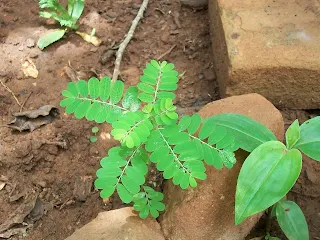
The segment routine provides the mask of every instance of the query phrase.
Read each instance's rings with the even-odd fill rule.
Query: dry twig
[[[25,99],[23,103],[21,104],[20,108],[20,112],[23,110],[24,106],[30,97],[33,92],[31,91]]]
[[[159,60],[158,61],[162,59],[164,57],[170,53],[171,53],[171,51],[178,45],[173,45],[170,49],[155,59]]]
[[[135,30],[140,20],[143,16],[143,14],[148,4],[149,0],[143,0],[143,2],[135,18],[132,22],[132,24],[124,40],[120,45],[116,55],[115,66],[112,79],[112,82],[115,82],[117,79],[119,75],[120,71],[120,64],[122,59],[123,53],[126,47],[132,38]]]
[[[3,87],[10,93],[11,93],[11,94],[17,103],[21,108],[22,105],[21,104],[11,89],[3,83],[3,82],[0,78],[0,82]]]

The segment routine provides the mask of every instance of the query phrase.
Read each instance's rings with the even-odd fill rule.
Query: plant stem
[[[267,211],[267,216],[266,229],[266,233],[269,234],[271,229],[272,215],[272,210],[274,206],[274,205],[270,207],[269,207]]]
[[[132,22],[132,24],[124,40],[120,45],[116,55],[115,66],[112,79],[112,83],[114,83],[117,79],[120,73],[120,64],[122,59],[123,53],[126,47],[132,38],[135,30],[140,20],[143,16],[143,14],[148,4],[149,0],[143,0],[143,2],[135,18]]]

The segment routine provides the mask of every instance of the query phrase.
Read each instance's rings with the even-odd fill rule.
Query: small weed
[[[46,9],[49,11],[41,11],[40,16],[44,18],[51,18],[55,20],[60,23],[61,27],[64,27],[64,29],[57,30],[46,35],[40,38],[38,42],[38,48],[43,49],[46,47],[62,38],[69,30],[77,30],[78,28],[77,22],[81,15],[83,11],[84,7],[84,0],[68,0],[68,4],[67,9],[60,4],[58,0],[40,0],[39,5],[40,9]]]

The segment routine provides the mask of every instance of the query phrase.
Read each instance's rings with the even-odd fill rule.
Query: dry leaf
[[[4,182],[0,182],[0,191],[5,187],[6,183]]]
[[[21,132],[21,131],[30,130],[31,132],[36,129],[43,125],[49,124],[50,123],[59,115],[59,111],[56,107],[49,105],[45,105],[35,110],[16,113],[13,114],[14,118],[8,125],[8,127],[15,129]]]
[[[76,200],[83,201],[85,201],[87,198],[91,193],[93,181],[91,176],[82,176],[76,178],[74,188],[73,194]]]
[[[28,226],[17,228],[13,228],[8,230],[3,233],[0,233],[0,238],[8,239],[15,235],[21,235],[25,234],[28,229],[32,228],[32,226],[34,225],[30,224]]]
[[[25,217],[34,209],[38,196],[36,195],[29,195],[29,196],[14,212],[10,214],[8,218],[4,223],[0,225],[0,233],[2,233],[7,230],[16,225],[16,224],[20,224],[24,222]]]
[[[76,33],[80,36],[86,41],[98,47],[102,42],[102,40],[101,40],[95,36],[92,36],[86,33],[77,31]]]
[[[24,74],[26,77],[30,77],[37,78],[38,76],[38,71],[35,65],[30,58],[26,59],[22,64],[22,70]]]

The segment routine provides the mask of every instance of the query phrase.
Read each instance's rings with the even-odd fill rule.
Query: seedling
[[[95,143],[97,140],[97,133],[99,132],[99,128],[97,127],[93,127],[91,130],[94,135],[92,136],[90,136],[90,141],[91,143]]]
[[[172,179],[173,183],[184,189],[197,187],[197,181],[206,179],[205,164],[220,169],[224,166],[228,168],[232,167],[236,161],[234,151],[240,148],[251,153],[243,164],[238,179],[236,194],[235,223],[239,224],[251,215],[264,211],[274,205],[274,214],[277,218],[281,228],[290,240],[301,240],[308,239],[308,228],[302,212],[295,203],[283,199],[295,183],[301,171],[302,159],[300,151],[312,158],[320,162],[320,117],[313,118],[300,126],[296,120],[290,127],[286,134],[286,140],[287,146],[278,141],[274,134],[263,125],[245,116],[238,114],[220,114],[202,120],[198,113],[191,116],[181,116],[180,121],[173,102],[179,74],[174,69],[174,65],[166,62],[159,62],[152,60],[145,68],[137,86],[130,86],[124,94],[124,83],[120,81],[112,82],[108,76],[101,79],[91,78],[88,82],[81,80],[76,83],[70,82],[67,89],[62,92],[64,99],[60,102],[61,106],[66,108],[66,113],[72,114],[79,119],[83,118],[100,123],[106,122],[112,124],[113,129],[110,134],[121,144],[108,150],[108,155],[101,160],[101,168],[97,171],[96,188],[101,189],[100,196],[106,199],[116,192],[124,203],[134,202],[133,206],[141,218],[145,218],[150,214],[155,218],[166,208],[162,202],[163,194],[146,185],[146,177],[150,163],[154,163],[165,179]],[[266,239],[277,239],[267,234]]]
[[[134,209],[139,212],[140,218],[145,218],[150,214],[155,218],[159,216],[159,211],[163,211],[165,207],[162,202],[163,194],[146,185],[146,177],[150,163],[154,163],[165,179],[172,179],[173,183],[184,189],[197,186],[197,181],[206,179],[205,163],[218,169],[224,166],[231,168],[236,160],[233,152],[238,149],[236,139],[222,126],[215,125],[215,121],[207,121],[201,118],[198,113],[191,116],[183,116],[179,121],[173,101],[175,97],[174,91],[178,88],[178,72],[174,70],[174,65],[166,62],[159,62],[152,60],[145,68],[137,86],[130,86],[124,94],[124,82],[118,81],[112,82],[108,76],[101,79],[91,78],[88,82],[81,80],[76,83],[72,82],[68,84],[68,89],[61,92],[65,98],[59,105],[66,108],[66,113],[72,114],[79,119],[84,117],[88,120],[100,123],[107,122],[112,124],[113,129],[110,134],[121,144],[108,150],[108,155],[101,160],[101,167],[97,172],[96,188],[101,189],[101,197],[106,199],[116,192],[124,203],[134,202]]]
[[[43,49],[46,47],[62,38],[68,31],[73,30],[77,30],[78,28],[77,22],[83,12],[85,0],[68,0],[68,4],[67,9],[60,4],[58,0],[40,0],[39,5],[40,9],[48,9],[48,11],[41,11],[40,14],[41,17],[50,19],[51,18],[56,20],[63,28],[50,33],[40,38],[38,42],[38,48]]]
[[[311,158],[320,161],[320,117],[316,117],[307,121],[300,126],[298,120],[294,121],[288,129],[286,133],[286,145],[278,141],[271,131],[265,127],[257,123],[250,126],[260,137],[260,143],[253,144],[244,150],[252,152],[245,161],[241,169],[238,179],[236,192],[235,219],[236,224],[243,222],[247,217],[266,210],[272,206],[273,211],[269,212],[270,218],[275,215],[281,228],[289,240],[305,240],[309,239],[308,226],[302,211],[296,203],[285,200],[285,196],[291,189],[300,175],[302,166],[302,152]],[[247,140],[249,144],[253,140],[248,137]]]

